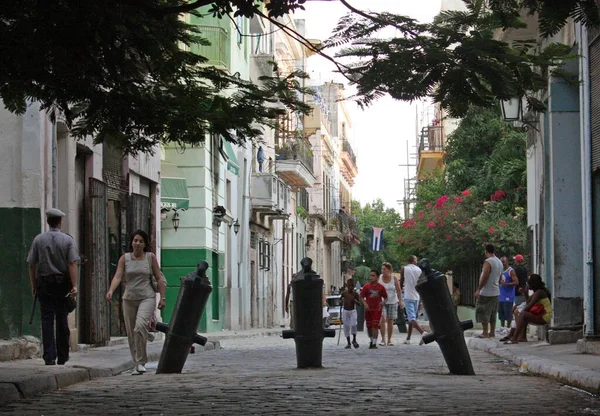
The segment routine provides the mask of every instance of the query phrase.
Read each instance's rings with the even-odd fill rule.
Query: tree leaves
[[[179,18],[175,10],[189,3],[178,0],[109,0],[102,2],[84,2],[73,0],[57,0],[52,2],[24,1],[5,3],[0,10],[0,96],[9,111],[19,114],[24,113],[27,100],[40,102],[42,110],[48,110],[53,118],[59,112],[71,129],[71,135],[77,138],[93,136],[97,143],[110,138],[126,152],[151,151],[157,144],[170,142],[190,146],[201,144],[208,133],[218,134],[231,141],[262,136],[261,126],[275,126],[276,119],[286,111],[275,103],[280,102],[294,112],[307,113],[310,109],[301,99],[302,94],[309,92],[297,81],[306,75],[297,71],[285,77],[276,76],[264,78],[260,86],[216,68],[206,66],[207,59],[181,47],[209,43],[201,30]],[[298,1],[288,5],[280,4],[280,12],[298,6]],[[253,3],[239,1],[239,5]],[[213,2],[219,4],[236,2]]]
[[[358,16],[347,16],[341,19],[327,45],[347,45],[335,56],[349,60],[346,76],[356,80],[357,92],[356,99],[360,105],[368,105],[386,93],[399,100],[410,101],[430,97],[444,108],[448,114],[454,117],[463,117],[471,106],[493,108],[498,101],[516,96],[525,96],[536,111],[543,111],[542,103],[534,96],[547,85],[548,68],[556,66],[573,57],[567,45],[550,45],[539,54],[533,48],[536,44],[535,40],[517,42],[513,45],[496,39],[495,33],[502,28],[520,28],[525,27],[518,14],[502,9],[502,14],[489,13],[483,0],[466,1],[469,11],[445,11],[439,14],[431,24],[421,24],[407,17],[384,13],[363,13]],[[382,32],[391,27],[400,34],[392,39],[379,37]]]

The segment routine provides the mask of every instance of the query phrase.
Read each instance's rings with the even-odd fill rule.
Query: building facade
[[[0,115],[0,146],[4,170],[0,184],[0,205],[6,221],[1,237],[6,248],[3,255],[3,277],[0,281],[0,296],[4,306],[0,315],[0,338],[41,334],[37,318],[33,327],[26,324],[32,303],[26,259],[33,237],[48,229],[45,219],[45,210],[54,206],[66,213],[61,229],[73,237],[81,258],[79,269],[79,300],[77,309],[70,315],[71,343],[74,348],[79,344],[101,345],[107,343],[111,336],[123,336],[124,330],[120,302],[107,303],[105,296],[120,255],[127,251],[129,233],[142,227],[150,236],[155,250],[158,239],[158,177],[159,157],[148,154],[127,157],[122,151],[107,144],[94,145],[92,139],[76,140],[70,136],[67,126],[59,117],[55,124],[51,122],[48,115],[33,102],[24,115],[14,115],[2,108]],[[115,297],[120,298],[120,293],[115,293]]]

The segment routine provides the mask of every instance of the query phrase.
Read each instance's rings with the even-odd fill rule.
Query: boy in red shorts
[[[370,344],[369,349],[377,349],[378,332],[382,314],[382,308],[386,301],[388,296],[385,287],[378,282],[379,278],[379,271],[374,269],[370,273],[370,282],[366,284],[363,287],[360,293],[361,300],[365,308],[365,318],[370,339]]]

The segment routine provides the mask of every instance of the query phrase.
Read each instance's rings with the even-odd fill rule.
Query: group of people
[[[494,338],[496,334],[496,323],[499,318],[501,325],[500,333],[505,336],[500,340],[508,344],[513,344],[527,341],[526,332],[528,324],[543,325],[550,323],[552,312],[551,296],[541,277],[537,274],[528,275],[527,271],[523,264],[525,258],[519,254],[514,257],[515,267],[510,266],[508,256],[497,257],[495,248],[493,244],[486,244],[485,249],[485,259],[478,287],[474,294],[476,298],[476,321],[482,324],[483,331],[479,338]]]
[[[342,322],[347,343],[346,348],[358,348],[359,345],[356,340],[357,326],[357,312],[356,308],[359,304],[364,306],[366,324],[369,337],[369,349],[376,349],[380,332],[381,336],[380,346],[393,346],[392,336],[394,323],[398,318],[398,308],[405,308],[409,324],[407,338],[403,344],[410,344],[413,328],[422,335],[426,333],[417,322],[419,295],[415,288],[422,271],[417,265],[417,257],[410,255],[407,265],[402,268],[400,281],[392,273],[392,265],[387,262],[383,263],[381,273],[376,269],[370,270],[369,281],[358,290],[353,279],[348,279],[345,290],[341,294],[343,302]],[[352,335],[352,342],[349,336]]]
[[[78,267],[79,257],[72,237],[61,231],[62,220],[65,215],[62,211],[53,208],[46,211],[46,219],[50,231],[39,234],[33,241],[27,260],[29,264],[29,273],[32,296],[39,300],[41,308],[43,351],[43,358],[46,365],[64,365],[69,359],[69,342],[70,332],[67,317],[77,293]],[[150,238],[144,230],[137,230],[132,233],[129,244],[130,252],[121,256],[116,271],[106,295],[107,301],[111,301],[115,290],[124,282],[123,301],[123,314],[131,355],[135,366],[132,374],[139,375],[146,372],[147,354],[146,345],[149,337],[150,323],[157,307],[162,310],[165,306],[166,282],[155,255],[150,250]],[[157,293],[159,298],[157,305]]]

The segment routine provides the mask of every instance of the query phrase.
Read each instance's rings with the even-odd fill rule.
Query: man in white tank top
[[[409,323],[407,337],[403,344],[410,344],[411,340],[412,328],[416,329],[422,336],[425,332],[418,324],[417,319],[420,296],[416,290],[417,283],[422,271],[417,265],[417,257],[413,255],[410,255],[407,260],[407,265],[402,268],[401,275],[401,281],[404,287],[404,297],[407,319]],[[420,345],[422,345],[422,340]]]

